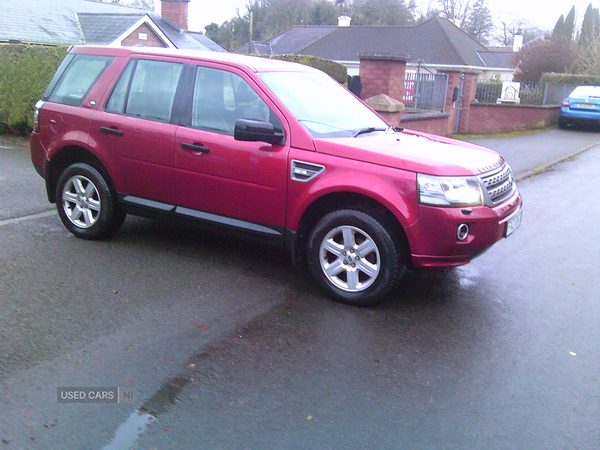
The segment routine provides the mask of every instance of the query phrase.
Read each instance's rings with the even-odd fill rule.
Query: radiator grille
[[[498,169],[481,176],[482,181],[487,190],[490,200],[495,204],[499,203],[511,196],[515,189],[515,181],[510,166],[504,162],[504,165]]]

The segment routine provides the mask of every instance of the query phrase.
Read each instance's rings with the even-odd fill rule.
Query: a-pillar
[[[383,94],[401,102],[403,101],[405,76],[407,57],[402,56],[375,54],[370,55],[366,54],[359,55],[360,61],[359,73],[363,87],[360,95],[361,99],[367,99]]]

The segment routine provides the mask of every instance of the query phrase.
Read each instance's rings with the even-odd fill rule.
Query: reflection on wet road
[[[0,297],[2,305],[2,449],[32,448],[241,449],[363,449],[367,448],[496,449],[595,448],[600,440],[598,413],[600,358],[600,278],[597,265],[600,255],[597,226],[600,221],[600,192],[589,187],[600,165],[600,151],[595,150],[520,184],[525,201],[523,224],[516,233],[467,266],[456,269],[408,274],[396,296],[377,308],[352,308],[325,299],[307,277],[294,271],[283,252],[181,226],[131,218],[113,241],[90,242],[73,239],[54,215],[3,225],[0,231]],[[138,404],[56,404],[56,386],[130,386],[138,390]]]

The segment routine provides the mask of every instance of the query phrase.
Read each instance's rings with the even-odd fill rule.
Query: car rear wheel
[[[568,128],[569,124],[568,120],[566,118],[562,117],[560,117],[558,122],[558,126],[560,129],[564,129]]]
[[[62,173],[57,184],[56,196],[58,213],[64,225],[71,233],[80,238],[87,239],[100,239],[108,237],[116,233],[123,223],[126,216],[116,201],[116,196],[108,183],[108,177],[103,176],[101,172],[89,164],[77,163],[67,167]]]
[[[332,212],[324,216],[315,226],[310,234],[307,249],[307,262],[310,273],[323,289],[331,296],[341,302],[358,306],[370,306],[381,302],[398,283],[406,268],[403,247],[400,243],[386,217],[373,211],[365,210],[346,209]]]

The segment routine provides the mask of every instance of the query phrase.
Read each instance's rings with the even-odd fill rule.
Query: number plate
[[[576,105],[578,106],[576,107],[580,108],[589,109],[594,109],[595,107],[595,105],[593,104],[582,104],[580,103]]]
[[[510,219],[507,222],[506,232],[505,237],[509,237],[520,225],[522,220],[522,209]]]

